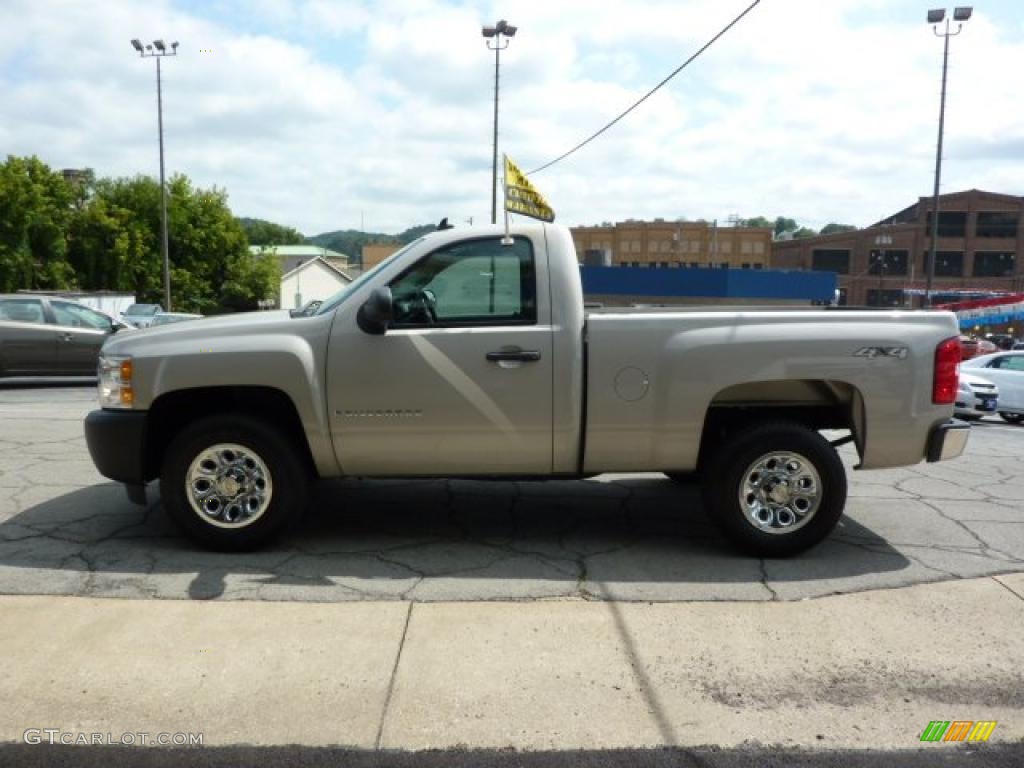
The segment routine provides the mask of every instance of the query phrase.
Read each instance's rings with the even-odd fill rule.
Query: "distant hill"
[[[382,233],[366,232],[352,229],[332,231],[318,234],[306,238],[304,242],[350,255],[351,258],[358,260],[361,256],[363,244],[406,244],[429,232],[435,231],[436,224],[426,224],[414,226],[396,235],[390,235]]]
[[[236,217],[246,234],[251,245],[287,245],[310,244],[342,253],[357,261],[361,258],[362,248],[364,244],[394,244],[403,245],[410,242],[429,232],[435,231],[436,224],[427,224],[414,226],[396,235],[349,229],[326,232],[308,237],[292,228],[262,219],[246,217]]]
[[[250,245],[295,245],[305,243],[305,238],[303,234],[292,228],[261,219],[246,217],[236,217],[247,237]]]

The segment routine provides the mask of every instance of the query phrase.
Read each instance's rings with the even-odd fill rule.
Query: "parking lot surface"
[[[1024,430],[990,418],[974,427],[966,456],[953,462],[851,474],[847,516],[830,540],[802,556],[788,560],[760,560],[736,554],[704,518],[697,486],[679,486],[657,474],[607,475],[588,481],[482,482],[463,480],[325,481],[318,486],[310,512],[297,528],[273,548],[253,554],[229,555],[200,551],[178,535],[163,515],[155,485],[150,486],[153,501],[147,509],[129,503],[122,488],[96,474],[85,448],[81,420],[96,404],[92,386],[0,386],[0,593],[78,595],[106,597],[321,601],[383,600],[464,601],[569,598],[628,601],[788,600],[1024,570]]]

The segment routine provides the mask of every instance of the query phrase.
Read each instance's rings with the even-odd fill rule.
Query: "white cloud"
[[[181,56],[164,62],[168,168],[186,173],[199,185],[226,187],[235,212],[279,221],[312,232],[360,225],[391,230],[441,218],[489,218],[493,58],[478,30],[507,12],[520,31],[502,56],[501,146],[527,169],[560,154],[613,117],[671,70],[744,5],[710,0],[687,2],[520,2],[510,9],[426,0],[375,3],[265,0],[254,6],[222,0],[206,18],[169,2],[87,4],[54,1],[5,3],[0,9],[0,146],[6,153],[38,155],[55,167],[93,166],[102,176],[156,172],[154,65],[133,55],[127,40],[165,35],[181,41]],[[903,207],[931,189],[942,46],[914,11],[905,18],[881,0],[766,0],[729,35],[625,120],[579,153],[535,178],[566,224],[633,217],[786,214],[818,227],[831,219],[865,224]],[[951,49],[944,189],[977,187],[1022,194],[1024,111],[1015,83],[1024,58],[1022,14],[1010,3],[977,12]]]

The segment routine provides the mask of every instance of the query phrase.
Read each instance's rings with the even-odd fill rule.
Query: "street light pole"
[[[967,21],[972,13],[972,7],[956,7],[953,18],[958,22],[955,33],[950,31],[950,21],[946,16],[945,9],[928,10],[927,21],[933,25],[933,34],[944,38],[944,46],[937,145],[936,152],[930,246],[926,275],[926,287],[923,305],[927,308],[931,306],[931,298],[934,276],[937,245],[939,214],[939,198],[943,141],[949,42],[950,37],[958,35],[962,29],[962,22]],[[937,25],[945,20],[945,32],[939,32]]]
[[[482,34],[487,40],[487,48],[495,51],[494,99],[492,171],[491,200],[491,223],[496,224],[497,198],[498,136],[499,108],[499,91],[500,51],[508,47],[510,38],[516,34],[517,27],[510,25],[504,20],[500,20],[495,26],[483,26]],[[506,38],[504,45],[500,44],[503,34]],[[493,46],[489,38],[494,38]]]
[[[877,293],[877,306],[883,306],[883,280],[885,276],[887,264],[887,250],[882,248],[893,243],[891,235],[877,235],[874,241],[878,249],[876,253],[879,277]]]
[[[172,43],[170,52],[162,40],[156,40],[144,47],[138,39],[132,39],[131,44],[141,57],[156,57],[158,108],[158,128],[161,206],[160,214],[161,226],[161,250],[163,270],[164,304],[165,311],[172,311],[171,300],[169,262],[169,243],[167,213],[167,190],[165,180],[164,148],[162,114],[162,95],[161,58],[165,56],[176,56],[179,42]]]

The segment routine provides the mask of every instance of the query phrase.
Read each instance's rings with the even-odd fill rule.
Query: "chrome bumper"
[[[929,436],[927,445],[926,458],[928,462],[942,461],[959,457],[965,450],[970,430],[970,424],[955,419],[933,427]]]

